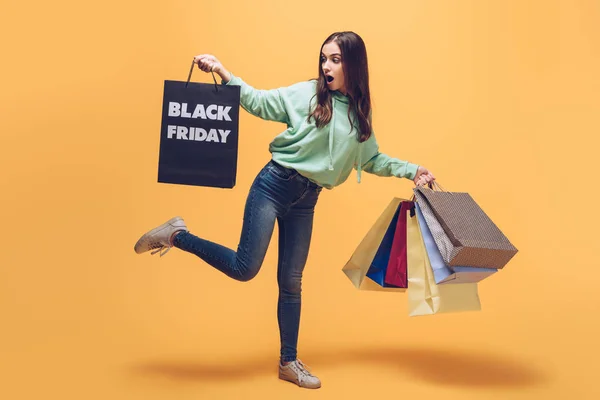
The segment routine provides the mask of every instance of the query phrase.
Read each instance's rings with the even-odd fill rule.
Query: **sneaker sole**
[[[146,233],[140,237],[134,246],[134,250],[137,254],[141,254],[150,250],[150,249],[142,251],[140,248],[142,243],[145,238],[154,235],[162,230],[167,228],[172,224],[178,221],[183,221],[182,217],[175,217]]]
[[[302,388],[313,389],[317,389],[321,387],[321,385],[319,382],[318,386],[304,386],[302,385],[293,378],[289,378],[282,374],[279,374],[279,379],[283,380],[284,381],[292,383]]]

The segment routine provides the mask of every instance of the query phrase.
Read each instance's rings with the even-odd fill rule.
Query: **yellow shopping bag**
[[[407,293],[410,316],[427,315],[431,314],[482,310],[478,293],[477,283],[468,283],[448,285],[439,285],[435,283],[433,272],[427,254],[415,211],[414,209],[407,211],[407,253],[408,287]]]

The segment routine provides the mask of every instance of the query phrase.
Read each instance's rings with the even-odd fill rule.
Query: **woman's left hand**
[[[435,176],[429,171],[425,168],[421,166],[419,166],[417,172],[413,181],[417,186],[422,186],[431,183],[435,180]]]

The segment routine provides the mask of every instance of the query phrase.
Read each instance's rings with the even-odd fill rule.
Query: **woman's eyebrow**
[[[341,54],[337,53],[334,53],[330,55],[332,56],[336,56],[336,55],[341,57]],[[322,56],[325,56],[325,54],[321,53]]]

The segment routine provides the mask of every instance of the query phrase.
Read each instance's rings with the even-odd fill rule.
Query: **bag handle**
[[[431,182],[427,184],[427,187],[435,192],[437,188],[437,190],[443,192],[447,192],[452,194],[452,192],[449,192],[442,187],[435,179],[431,184]]]
[[[192,73],[195,65],[196,65],[195,60],[193,60],[191,66],[188,76],[187,81],[185,87],[187,88],[188,85],[191,78]],[[211,73],[213,78],[216,92],[218,92],[218,88],[216,79],[214,75],[214,73],[211,68]]]
[[[435,191],[445,192],[450,194],[452,195],[455,193],[446,191],[441,185],[434,180],[433,183],[429,183],[426,185],[430,190]],[[416,197],[414,193],[417,191],[422,191],[423,187],[424,186],[418,186],[413,189],[413,194],[410,199],[410,201],[417,202],[417,201]]]
[[[433,182],[433,186],[430,182],[429,187],[433,190],[437,189],[436,188],[441,191],[446,192],[447,192],[435,179]]]

